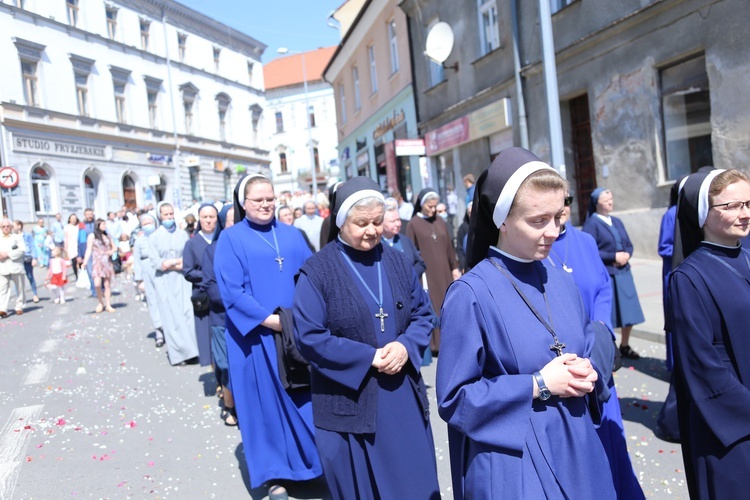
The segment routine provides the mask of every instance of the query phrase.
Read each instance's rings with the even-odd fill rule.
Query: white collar
[[[612,226],[612,221],[611,216],[607,215],[603,215],[598,213],[593,214],[602,220],[602,221],[611,226]]]
[[[390,238],[388,238],[384,236],[382,236],[382,240],[388,244],[389,246],[393,246],[395,237],[395,234],[394,237]]]
[[[513,255],[509,254],[509,253],[502,250],[495,246],[490,246],[490,250],[491,249],[512,260],[523,263],[531,263],[535,261],[532,259],[523,259]]]

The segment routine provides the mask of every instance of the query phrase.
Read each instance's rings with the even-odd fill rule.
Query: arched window
[[[32,170],[31,177],[34,202],[34,209],[37,214],[51,214],[54,210],[52,203],[52,197],[51,176],[48,170],[41,166],[37,166]]]

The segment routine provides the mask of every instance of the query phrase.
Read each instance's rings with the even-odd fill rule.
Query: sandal
[[[268,496],[269,500],[288,500],[288,493],[284,487],[280,485],[272,485],[268,491]]]
[[[224,397],[224,393],[221,387],[222,386],[218,386],[216,390],[216,395],[219,399],[223,399]]]
[[[220,415],[225,425],[233,427],[238,425],[238,423],[236,411],[236,407],[225,407]],[[232,421],[229,420],[231,416]]]
[[[622,357],[634,360],[640,359],[640,355],[635,351],[628,345],[624,345],[626,346],[620,346],[620,352]]]

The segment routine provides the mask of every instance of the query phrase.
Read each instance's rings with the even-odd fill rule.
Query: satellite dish
[[[452,29],[448,23],[444,22],[437,22],[430,30],[427,36],[425,50],[425,55],[439,64],[444,63],[448,58],[452,50],[454,43],[454,35]]]

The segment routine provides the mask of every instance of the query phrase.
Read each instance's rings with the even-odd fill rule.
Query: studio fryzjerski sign
[[[111,146],[100,146],[83,144],[42,138],[38,138],[14,135],[12,143],[15,152],[22,152],[80,158],[100,160],[107,160],[111,159]]]

